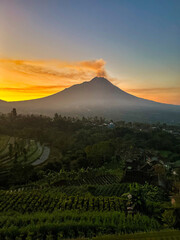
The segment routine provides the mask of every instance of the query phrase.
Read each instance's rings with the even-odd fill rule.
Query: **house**
[[[112,122],[111,121],[108,125],[108,128],[113,129],[115,128],[115,124]]]

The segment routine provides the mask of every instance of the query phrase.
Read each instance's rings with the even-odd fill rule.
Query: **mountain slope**
[[[122,119],[132,121],[153,121],[176,122],[180,121],[180,106],[159,103],[136,97],[123,91],[104,78],[96,77],[90,81],[75,85],[62,91],[47,97],[39,99],[26,101],[14,102],[0,102],[0,112],[6,112],[10,111],[13,107],[17,108],[17,111],[23,113],[30,113],[52,115],[56,112],[66,115],[85,116],[96,116],[94,115],[102,116],[113,119],[118,120]]]

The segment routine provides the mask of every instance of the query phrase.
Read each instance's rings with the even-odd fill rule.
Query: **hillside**
[[[110,239],[153,239],[171,238],[178,239],[180,222],[179,215],[179,182],[180,170],[176,163],[180,158],[180,127],[158,124],[114,122],[113,129],[110,122],[101,118],[88,118],[78,119],[62,117],[58,114],[53,118],[31,115],[0,115],[0,235],[0,239],[27,240],[90,239],[109,239],[103,236],[108,234]],[[162,235],[157,231],[162,230]],[[135,238],[131,237],[136,233]],[[130,237],[125,234],[130,233]]]
[[[75,85],[62,91],[50,96],[34,100],[14,102],[8,102],[0,101],[0,112],[10,112],[13,107],[15,107],[19,113],[29,113],[49,115],[51,116],[57,112],[63,115],[72,116],[94,116],[96,115],[115,120],[139,121],[154,122],[159,121],[163,122],[176,123],[180,123],[180,106],[159,103],[136,97],[123,91],[104,78],[96,77],[90,81]]]

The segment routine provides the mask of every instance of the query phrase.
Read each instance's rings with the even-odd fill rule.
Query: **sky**
[[[104,76],[121,89],[136,96],[160,102],[180,105],[180,19],[179,15],[180,9],[180,0],[174,0],[52,0],[0,0],[0,99],[10,101],[33,99],[50,95],[76,84],[91,80],[94,76]]]

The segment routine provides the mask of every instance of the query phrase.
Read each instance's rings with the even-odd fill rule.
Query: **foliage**
[[[19,215],[3,216],[0,217],[0,238],[4,240],[6,236],[11,238],[20,237],[20,235],[22,239],[30,238],[30,234],[34,240],[38,238],[42,239],[48,236],[48,238],[52,237],[56,240],[58,236],[65,238],[86,237],[90,237],[101,234],[106,234],[113,233],[111,234],[124,233],[131,233],[139,231],[144,231],[157,230],[161,228],[158,222],[152,218],[145,216],[137,214],[133,216],[127,216],[122,212],[101,213],[99,212],[86,212],[82,213],[75,211],[71,211],[59,212],[57,211],[50,214],[48,213],[40,213]]]
[[[178,170],[176,170],[176,177],[168,177],[168,173],[173,173],[169,166],[180,157],[180,142],[178,136],[169,133],[170,128],[178,132],[180,127],[164,125],[158,123],[153,125],[148,124],[119,122],[115,123],[115,128],[111,129],[107,127],[109,121],[101,118],[77,118],[63,117],[57,113],[53,118],[42,116],[29,115],[25,116],[17,114],[15,109],[8,115],[0,115],[0,184],[8,190],[0,190],[0,239],[28,239],[56,239],[82,237],[92,238],[97,235],[106,234],[120,234],[158,230],[164,227],[177,227],[178,223],[171,210],[167,210],[170,205],[168,188],[164,189],[157,187],[157,176],[172,180],[169,185],[178,180]],[[38,158],[44,150],[46,145],[52,150],[47,162],[39,166],[32,166],[32,162]],[[138,177],[141,177],[139,173],[145,173],[142,178],[144,184],[139,184]],[[137,181],[129,170],[129,165],[137,177]],[[129,181],[125,176],[129,172],[132,177]],[[167,168],[168,161],[171,162]]]
[[[0,212],[13,211],[22,213],[29,212],[29,213],[39,211],[51,212],[55,210],[55,209],[63,211],[66,210],[73,210],[77,209],[81,211],[126,211],[124,203],[122,199],[117,197],[94,197],[89,195],[79,196],[78,195],[74,196],[67,196],[59,192],[59,195],[56,190],[53,192],[49,190],[46,193],[46,190],[29,190],[27,191],[20,191],[8,192],[0,191]]]
[[[162,215],[162,220],[164,223],[164,225],[170,228],[172,228],[175,224],[176,220],[176,216],[174,214],[174,210],[165,210],[163,214]]]

